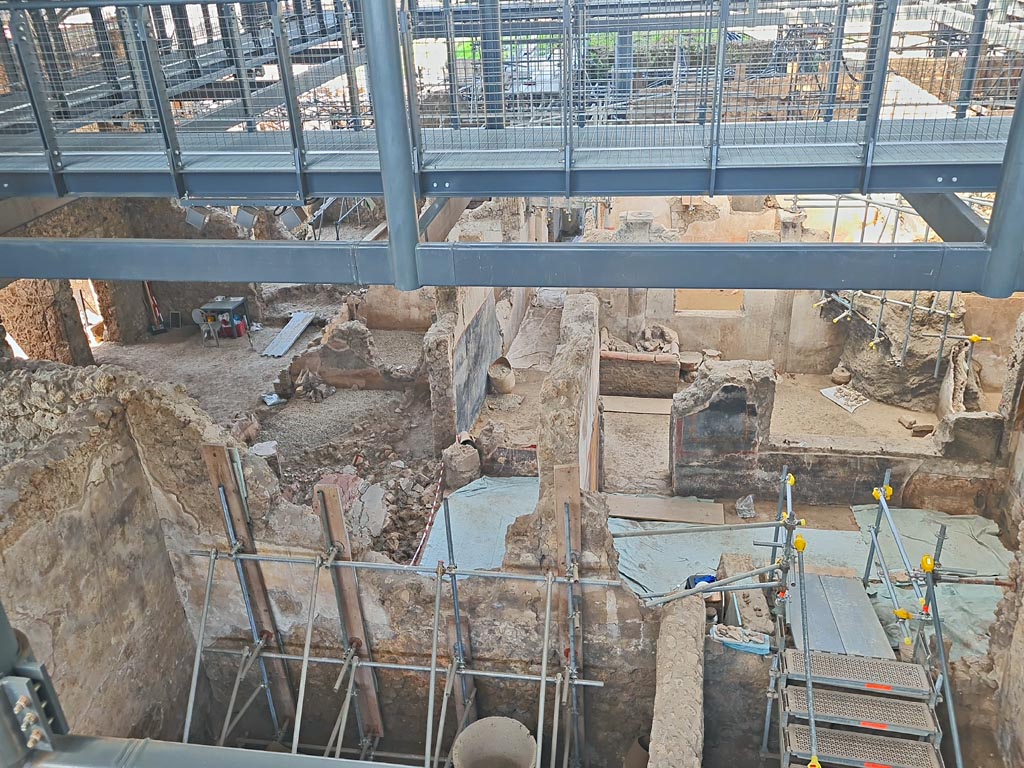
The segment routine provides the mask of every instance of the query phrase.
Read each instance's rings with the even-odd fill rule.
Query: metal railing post
[[[305,179],[306,157],[302,114],[298,99],[291,60],[288,35],[282,16],[279,2],[275,1],[271,5],[271,19],[281,85],[284,92],[284,105],[288,116],[289,128],[292,144],[297,186],[297,197],[303,202],[307,196]]]
[[[844,55],[844,35],[848,12],[849,0],[838,0],[835,21],[835,26],[831,48],[824,110],[822,118],[824,122],[831,122],[833,118],[837,99],[838,89]]]
[[[865,589],[867,588],[870,580],[871,571],[874,560],[875,548],[874,539],[869,547],[869,551],[862,583]],[[876,533],[880,530],[881,521],[884,514],[880,498],[874,525],[874,529]],[[884,476],[882,487],[882,492],[884,496],[884,489],[889,486],[891,478],[891,469],[886,469]]]
[[[811,650],[810,645],[804,558],[804,551],[806,547],[806,542],[802,536],[798,536],[794,543],[797,553],[798,575],[800,593],[803,654],[804,658],[807,703],[810,738],[811,764],[818,765],[817,746],[817,735],[814,711]]]
[[[352,36],[353,34],[347,9],[342,0],[336,0],[335,11],[342,39],[346,85],[348,93],[352,118],[349,124],[354,131],[362,131],[361,107]]]
[[[945,650],[941,622],[935,594],[934,561],[923,568],[927,582],[927,593],[926,604],[930,612],[935,633],[936,649],[942,671],[946,705],[954,751],[954,755],[957,768],[964,768],[964,763],[959,736],[949,668]]]
[[[501,37],[501,17],[500,0],[479,0],[479,12],[481,28],[481,48],[485,117],[485,126],[489,129],[499,129],[504,127],[504,79]]]
[[[149,19],[145,7],[139,6],[129,11],[131,24],[140,55],[143,73],[156,112],[168,161],[168,165],[178,197],[185,197],[186,189],[181,173],[183,166],[182,155],[170,102],[167,94],[164,72],[161,66],[157,49],[149,27]],[[139,96],[140,102],[145,100],[145,91],[140,91]]]
[[[981,50],[985,42],[984,36],[990,5],[990,0],[977,0],[974,12],[960,88],[955,110],[955,115],[958,120],[964,118],[973,96]]]
[[[369,2],[362,6],[367,38],[366,43],[376,136],[389,234],[388,245],[393,283],[401,290],[414,290],[420,287],[416,252],[419,236],[416,203],[417,187],[410,132],[403,90],[395,85],[403,82],[402,55],[398,32],[396,10],[393,4],[384,2]]]

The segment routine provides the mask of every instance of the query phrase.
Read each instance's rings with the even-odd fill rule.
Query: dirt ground
[[[562,310],[558,307],[536,305],[529,308],[511,345],[507,357],[515,369],[525,369],[529,368],[544,371],[549,371],[558,342]]]
[[[403,393],[399,391],[381,390],[339,390],[319,403],[304,398],[294,398],[283,405],[274,408],[260,416],[261,428],[258,441],[277,440],[279,452],[285,457],[293,456],[307,449],[342,439],[351,433],[353,426],[373,425],[395,416],[394,410],[402,403]],[[429,420],[421,424],[429,434]]]
[[[771,435],[818,435],[834,437],[869,437],[911,441],[923,443],[931,438],[913,438],[908,430],[899,423],[899,417],[904,416],[918,421],[936,424],[937,420],[934,414],[919,412],[871,401],[860,407],[852,414],[825,398],[819,391],[824,388],[834,386],[828,376],[809,374],[783,374],[779,377],[771,423]]]
[[[538,369],[515,369],[516,383],[513,393],[506,395],[488,393],[472,432],[477,436],[490,422],[502,422],[505,426],[507,435],[512,445],[526,446],[536,444],[538,432],[537,415],[539,411],[541,387],[547,371]],[[516,403],[521,396],[522,402]]]
[[[422,356],[424,333],[415,331],[371,329],[371,333],[374,341],[375,348],[382,362],[389,365],[402,365],[411,370],[415,369],[419,363]]]
[[[671,494],[671,481],[669,465],[669,436],[670,416],[659,414],[644,414],[604,412],[603,466],[602,491],[611,492]]]
[[[247,339],[220,339],[220,346],[202,346],[197,327],[170,330],[166,334],[150,337],[143,343],[128,345],[106,342],[93,349],[97,363],[116,364],[135,370],[154,380],[183,385],[188,393],[218,422],[228,421],[237,413],[256,410],[260,395],[273,391],[272,382],[286,365],[291,355],[281,358],[262,357],[259,352],[273,340],[279,329],[269,328],[254,335],[254,350]],[[302,349],[319,331],[310,328],[296,342],[293,351]]]

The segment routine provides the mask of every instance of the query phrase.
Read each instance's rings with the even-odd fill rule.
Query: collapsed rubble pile
[[[314,448],[284,463],[281,469],[283,494],[291,503],[312,505],[314,484],[336,473],[356,475],[361,479],[360,498],[349,522],[353,549],[357,552],[373,549],[400,563],[408,563],[414,555],[436,500],[440,462],[434,458],[400,458],[396,449],[403,438],[402,430],[369,431],[359,428],[346,439]]]

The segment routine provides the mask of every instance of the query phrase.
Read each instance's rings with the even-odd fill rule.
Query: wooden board
[[[339,614],[342,619],[342,629],[350,643],[356,643],[358,656],[361,661],[372,661],[369,645],[365,636],[365,626],[359,596],[359,587],[356,569],[351,568],[332,568],[331,571],[339,604]],[[345,521],[344,506],[339,486],[327,483],[317,483],[314,489],[314,507],[318,513],[323,515],[327,528],[325,534],[330,536],[329,546],[338,545],[338,561],[352,561],[350,540]],[[356,669],[357,703],[364,727],[364,735],[371,738],[383,737],[384,733],[382,716],[377,693],[376,680],[372,667],[360,666]],[[325,510],[319,510],[322,493]]]
[[[602,395],[603,408],[605,412],[661,415],[671,415],[672,399],[666,398],[648,398]]]
[[[219,488],[224,488],[229,514],[236,538],[241,544],[240,552],[247,554],[256,554],[255,545],[236,478],[226,445],[206,444],[201,447],[201,454],[206,464],[218,506],[220,502]],[[284,650],[277,640],[279,636],[260,562],[252,560],[241,560],[240,578],[244,581],[243,586],[248,593],[257,631],[261,635],[269,633],[275,650],[281,654]],[[264,657],[271,692],[281,723],[294,722],[296,702],[290,683],[287,666],[284,660]],[[225,533],[230,537],[230,530]]]
[[[659,521],[679,523],[691,523],[707,525],[724,524],[724,506],[719,503],[698,501],[679,497],[656,497],[621,494],[606,494],[610,517],[650,521]]]

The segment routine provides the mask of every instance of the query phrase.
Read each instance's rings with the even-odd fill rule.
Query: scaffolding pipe
[[[683,526],[671,528],[653,529],[642,529],[612,533],[612,538],[627,538],[643,536],[714,532],[751,529],[774,528],[785,524],[781,521],[768,521],[766,522],[743,523],[720,525],[690,526]]]
[[[649,607],[660,605],[688,596],[711,591],[726,591],[722,588],[748,578],[752,578],[778,570],[779,566],[775,563],[714,582],[706,582],[689,589],[677,590],[647,601]],[[770,584],[762,585],[753,586],[743,585],[738,591],[750,588],[758,588],[762,586],[771,586]]]
[[[947,712],[953,744],[954,755],[957,768],[964,768],[964,764],[959,736],[952,689],[950,682],[950,672],[944,644],[941,621],[936,599],[934,575],[932,570],[928,569],[924,572],[927,580],[927,596],[926,605],[930,610],[935,634],[936,650],[943,673],[942,683],[945,691],[945,699]]]
[[[549,570],[546,586],[545,611],[541,666],[541,679],[539,689],[538,720],[536,735],[536,750],[535,765],[539,767],[542,761],[543,730],[544,724],[546,697],[546,688],[549,650],[553,581],[551,572]]]
[[[335,747],[335,759],[340,758],[341,749],[353,698],[354,698],[354,687],[357,670],[362,661],[357,657],[353,657],[353,662],[350,668],[348,684],[346,690],[345,700],[341,711],[339,717],[337,741]]]
[[[572,722],[572,763],[574,767],[580,765],[581,751],[580,726],[579,721],[580,717],[577,686],[572,685],[578,674],[578,662],[576,636],[578,621],[575,585],[575,575],[577,564],[575,553],[572,547],[571,530],[571,512],[570,505],[567,501],[564,505],[565,545],[565,563],[568,599],[568,614],[567,618],[569,647],[568,668],[568,683],[573,686],[570,691],[570,702],[573,721]],[[567,737],[565,759],[569,757],[569,741]]]
[[[885,585],[889,598],[893,605],[894,613],[900,608],[899,600],[893,584],[890,577],[887,564],[878,541],[878,530],[875,528],[869,528],[869,532],[872,540],[872,547],[877,556],[881,571],[883,584]],[[910,629],[906,621],[901,618],[896,618],[903,632],[905,641],[908,645],[912,641]]]
[[[812,764],[818,764],[817,749],[817,736],[814,712],[812,672],[811,652],[809,634],[809,626],[805,577],[804,554],[805,543],[801,541],[797,547],[797,553],[798,573],[800,589],[800,603],[806,688],[810,742],[811,760]]]
[[[563,677],[561,671],[556,677],[554,699],[552,733],[552,739],[550,755],[550,768],[556,768],[557,754],[557,749],[559,734],[559,718],[561,707],[561,701]],[[537,768],[541,768],[540,763]],[[538,734],[538,739],[540,738],[540,734]]]
[[[423,566],[406,566],[390,563],[381,563],[335,560],[326,564],[325,567],[363,569],[427,575],[434,575],[437,569]],[[469,569],[448,569],[447,572],[462,577],[472,577],[502,579],[543,583],[547,577],[528,574]],[[257,554],[216,552],[216,556],[238,561],[247,560],[297,565],[311,565],[316,561],[312,558],[306,558]],[[587,586],[620,586],[620,581],[586,578],[579,578],[577,583]],[[190,550],[189,555],[195,557],[210,557],[210,551]],[[567,583],[565,577],[555,577],[556,583]],[[728,526],[710,526],[714,530],[728,529]]]
[[[455,672],[456,660],[453,659],[449,665],[444,689],[436,742],[433,759],[433,767],[437,768],[440,761],[440,754],[443,743],[444,730],[449,700],[453,691],[454,683],[456,677]]]
[[[208,620],[217,554],[215,550],[211,550],[209,554],[210,558],[199,631],[197,639],[184,728],[183,743],[188,743],[189,739],[197,689],[204,639]]]
[[[913,574],[913,568],[899,533],[885,499],[885,488],[882,487],[880,495],[880,504],[891,531],[899,552],[901,560],[908,574]],[[915,580],[911,577],[911,584],[915,594],[919,601],[924,597],[919,586]]]
[[[786,487],[788,479],[788,465],[784,465],[780,481],[777,508],[776,522],[781,524],[783,517],[783,511],[787,502],[787,494]],[[773,544],[769,562],[774,563],[776,559],[779,540],[780,528],[777,526],[773,532]]]
[[[227,725],[226,729],[218,746],[223,746],[223,742],[226,738],[234,729],[262,691],[266,689],[266,684],[261,681],[243,704],[235,716]]]
[[[436,693],[437,664],[439,637],[439,622],[442,585],[442,574],[444,570],[443,562],[438,561],[435,580],[435,589],[432,630],[432,644],[429,685],[426,731],[426,742],[424,754],[424,768],[430,768],[431,750],[433,743],[433,731],[434,709]]]
[[[248,664],[251,652],[246,647],[240,660],[234,681],[227,708],[221,733],[217,743],[219,746],[223,746],[227,737],[241,681],[250,664]]]
[[[326,746],[323,756],[328,757],[331,750],[335,743],[335,738],[338,737],[338,747],[340,748],[343,735],[343,731],[341,731],[343,719],[347,719],[347,711],[349,695],[351,691],[354,680],[354,675],[353,673],[342,707],[336,720]],[[345,662],[333,687],[335,694],[339,691],[342,683],[346,674],[352,668],[352,662],[355,657],[355,648],[353,645],[346,655]]]
[[[449,502],[447,498],[442,503],[445,525],[446,541],[451,569],[449,573],[452,593],[455,628],[456,654],[457,668],[461,669],[465,664],[465,651],[462,631],[460,605],[458,590],[457,577],[454,572],[457,568],[455,559],[450,517]],[[465,678],[460,676],[461,701],[465,707],[468,697],[468,690]]]
[[[478,677],[486,679],[498,679],[513,680],[525,682],[539,682],[541,678],[537,675],[481,670],[466,669],[459,673],[472,677]],[[430,666],[398,663],[361,661],[360,666],[378,669],[395,670],[428,673]],[[265,652],[262,656],[266,658],[301,662],[302,655],[271,652]],[[578,686],[604,688],[604,681],[577,678],[572,684]],[[345,664],[345,659],[334,657],[310,657],[310,663]],[[204,652],[228,655],[239,655],[241,651],[222,648],[207,648]],[[550,684],[554,682],[550,678],[546,683]]]
[[[308,679],[308,674],[313,626],[316,614],[316,607],[321,561],[318,556],[314,569],[310,598],[310,604],[307,622],[302,658],[296,715],[293,730],[292,754],[297,754],[303,715],[305,692]]]
[[[864,575],[862,579],[862,586],[867,589],[870,579],[872,567],[874,562],[875,546],[874,539],[869,547],[869,551],[866,565]],[[881,500],[879,502],[874,527],[876,531],[880,530],[881,523],[883,515]],[[881,489],[883,496],[891,480],[891,468],[887,468],[884,474],[883,483]]]

